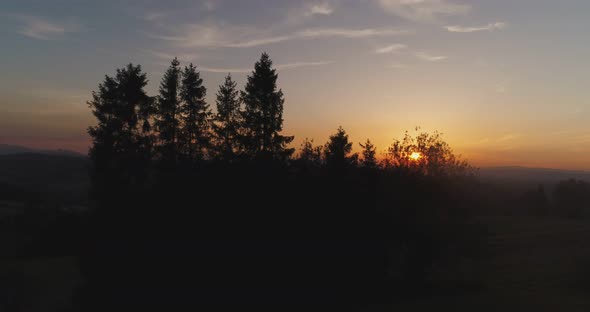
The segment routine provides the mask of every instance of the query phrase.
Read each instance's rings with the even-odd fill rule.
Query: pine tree
[[[359,144],[363,149],[362,153],[363,157],[362,162],[362,166],[366,168],[374,168],[377,166],[376,153],[376,149],[369,139],[368,138],[366,142],[364,145],[360,143]]]
[[[238,96],[240,92],[236,90],[237,83],[233,81],[231,75],[228,74],[223,85],[220,85],[216,98],[216,106],[217,112],[214,118],[213,129],[217,143],[218,154],[221,159],[228,160],[234,158],[239,149],[239,135],[241,118],[240,103]]]
[[[260,59],[255,65],[255,69],[249,77],[244,91],[240,94],[245,106],[245,110],[243,116],[245,135],[243,143],[247,153],[251,157],[259,157],[277,159],[287,159],[294,151],[294,149],[285,147],[295,138],[292,136],[284,136],[280,134],[283,127],[283,109],[284,99],[282,91],[277,89],[276,83],[278,76],[275,69],[272,68],[272,62],[268,54],[263,53]]]
[[[182,135],[181,142],[184,156],[191,160],[200,160],[204,159],[209,149],[211,141],[209,132],[211,112],[208,105],[205,100],[206,92],[206,88],[202,85],[203,81],[195,67],[192,63],[187,67],[185,67],[182,76],[181,97],[182,103],[180,108],[182,115],[182,126],[181,131]]]
[[[301,145],[301,149],[300,150],[298,159],[305,165],[320,166],[322,163],[322,156],[323,150],[322,146],[313,146],[313,140],[310,140],[306,137],[304,141]]]
[[[179,91],[181,74],[180,63],[175,57],[170,66],[165,73],[162,79],[159,90],[158,103],[156,111],[156,128],[158,132],[160,156],[164,162],[171,163],[176,163],[178,152],[178,130],[180,125],[179,114],[180,99],[179,98]]]
[[[354,164],[357,157],[356,155],[349,156],[352,150],[352,142],[349,142],[349,138],[344,129],[340,126],[335,134],[330,136],[329,140],[326,144],[324,150],[325,160],[328,167],[337,168],[343,168],[348,166]]]
[[[151,130],[152,99],[145,93],[144,88],[147,84],[146,74],[142,72],[140,65],[129,64],[125,67],[117,70],[115,77],[105,76],[105,80],[99,85],[98,91],[93,92],[93,99],[88,104],[97,120],[97,126],[89,127],[88,132],[94,142],[89,153],[93,164],[91,173],[95,192],[106,192],[111,191],[131,183],[140,183],[144,178],[149,159],[150,141],[146,139]],[[107,194],[94,194],[100,197]]]

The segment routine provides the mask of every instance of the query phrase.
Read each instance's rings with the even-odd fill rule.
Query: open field
[[[488,217],[481,221],[488,224],[491,234],[488,241],[489,246],[487,255],[477,266],[484,280],[484,290],[469,295],[432,297],[427,300],[422,298],[392,307],[394,311],[430,311],[443,309],[450,311],[590,311],[590,222],[586,220],[527,217]],[[385,306],[368,308],[368,311],[392,311],[390,306]]]
[[[482,290],[459,295],[432,296],[428,299],[421,298],[393,306],[372,306],[366,311],[428,311],[442,309],[453,311],[590,311],[590,242],[590,221],[575,219],[559,219],[547,217],[487,217],[480,220],[489,225],[490,235],[486,255],[474,266],[484,285]],[[17,299],[26,311],[59,311],[68,305],[75,287],[81,282],[75,259],[70,258],[51,258],[28,260],[2,261],[3,289],[19,292]],[[18,283],[18,276],[24,276],[24,285]],[[17,289],[10,287],[9,283],[17,283]]]

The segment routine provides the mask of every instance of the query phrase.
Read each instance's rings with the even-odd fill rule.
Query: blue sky
[[[478,165],[514,165],[590,169],[590,99],[587,90],[590,85],[589,1],[568,0],[475,1],[447,0],[359,0],[245,1],[229,0],[183,1],[21,1],[3,0],[0,7],[0,143],[85,150],[89,141],[84,129],[94,121],[85,103],[105,75],[130,62],[141,64],[150,78],[149,93],[155,95],[161,77],[172,57],[178,56],[183,64],[195,63],[201,71],[208,90],[210,103],[225,74],[231,71],[241,87],[261,52],[268,51],[279,71],[279,85],[285,93],[285,132],[296,135],[296,146],[306,136],[321,144],[341,124],[356,143],[370,137],[382,151],[405,130],[420,125],[426,130],[441,130],[457,151]]]

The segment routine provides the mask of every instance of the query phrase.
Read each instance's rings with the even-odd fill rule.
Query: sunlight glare
[[[421,153],[417,152],[413,152],[410,156],[409,158],[414,161],[418,161],[422,156]]]

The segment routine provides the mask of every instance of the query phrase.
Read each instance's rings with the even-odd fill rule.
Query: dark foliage
[[[179,61],[175,58],[165,73],[160,84],[159,93],[157,100],[158,105],[155,111],[155,123],[158,136],[158,148],[161,160],[168,164],[174,164],[178,159],[179,147],[178,149],[180,117],[180,97],[179,99],[181,72]]]
[[[558,214],[574,217],[586,217],[590,215],[590,183],[579,180],[571,179],[570,180],[562,181],[556,186],[553,192],[553,201]]]
[[[350,155],[352,151],[352,147],[353,143],[349,141],[348,136],[343,128],[339,127],[336,134],[330,136],[329,141],[325,144],[324,151],[324,155],[327,167],[331,168],[340,169],[356,165],[357,160],[359,155],[356,154]]]
[[[289,158],[295,150],[286,146],[293,141],[294,137],[281,135],[280,133],[283,127],[283,111],[284,97],[282,91],[277,89],[276,83],[278,76],[275,69],[272,68],[272,62],[268,54],[263,53],[259,61],[256,62],[254,70],[248,78],[247,84],[241,94],[241,99],[244,104],[243,119],[243,126],[245,134],[243,143],[247,154],[250,158],[265,159],[274,159],[285,160]]]
[[[122,195],[130,188],[138,187],[145,182],[148,172],[147,168],[151,157],[151,146],[149,138],[150,127],[150,113],[153,109],[153,100],[145,93],[144,88],[147,84],[146,74],[142,72],[141,67],[130,64],[121,69],[117,69],[115,77],[105,76],[104,82],[99,85],[98,91],[93,92],[93,100],[88,103],[99,124],[89,127],[88,131],[94,143],[90,149],[90,157],[92,161],[91,178],[93,185],[94,199],[100,201]]]
[[[179,140],[182,150],[183,159],[194,160],[199,161],[205,159],[211,146],[210,123],[211,112],[208,105],[205,100],[206,92],[206,88],[202,85],[203,81],[193,64],[191,64],[183,69],[182,78],[181,94],[182,104],[180,109],[182,121],[180,131],[181,135]]]
[[[102,83],[91,105],[100,125],[89,129],[95,143],[91,150],[96,206],[86,224],[80,245],[80,263],[86,282],[76,295],[76,307],[82,311],[127,310],[192,308],[205,305],[246,304],[291,306],[295,304],[333,304],[348,308],[373,303],[384,303],[434,291],[450,291],[458,276],[454,276],[453,265],[482,256],[486,230],[472,219],[474,209],[480,209],[485,201],[482,183],[477,182],[475,169],[455,155],[439,133],[421,133],[394,141],[381,162],[377,160],[375,146],[368,140],[362,145],[362,159],[352,152],[353,143],[341,126],[324,146],[313,146],[313,140],[305,140],[296,159],[291,158],[294,149],[287,147],[294,137],[282,135],[284,97],[277,85],[277,74],[268,55],[263,53],[239,98],[236,84],[228,75],[217,93],[216,115],[209,112],[201,77],[192,64],[181,73],[178,62],[174,60],[162,83],[158,110],[150,111],[150,99],[143,91],[146,81],[140,68],[130,65]],[[568,197],[587,195],[587,185],[574,181],[558,186],[554,193],[555,202],[564,203]],[[548,209],[544,187],[521,197],[522,201]],[[462,280],[465,285],[478,285],[476,280]],[[151,147],[162,152],[152,159]],[[160,138],[158,142],[145,143],[154,135]],[[151,120],[156,120],[156,129],[150,129]],[[153,165],[166,163],[173,159],[171,166]]]
[[[218,159],[229,160],[235,159],[240,154],[241,148],[240,142],[241,120],[241,110],[239,96],[239,92],[237,89],[237,83],[233,81],[231,75],[228,74],[223,85],[220,85],[216,98],[216,113],[213,121],[212,126],[217,148]]]
[[[369,139],[368,138],[364,145],[360,143],[359,144],[362,149],[362,155],[363,157],[360,165],[366,168],[376,168],[378,164],[376,157],[376,149]]]

